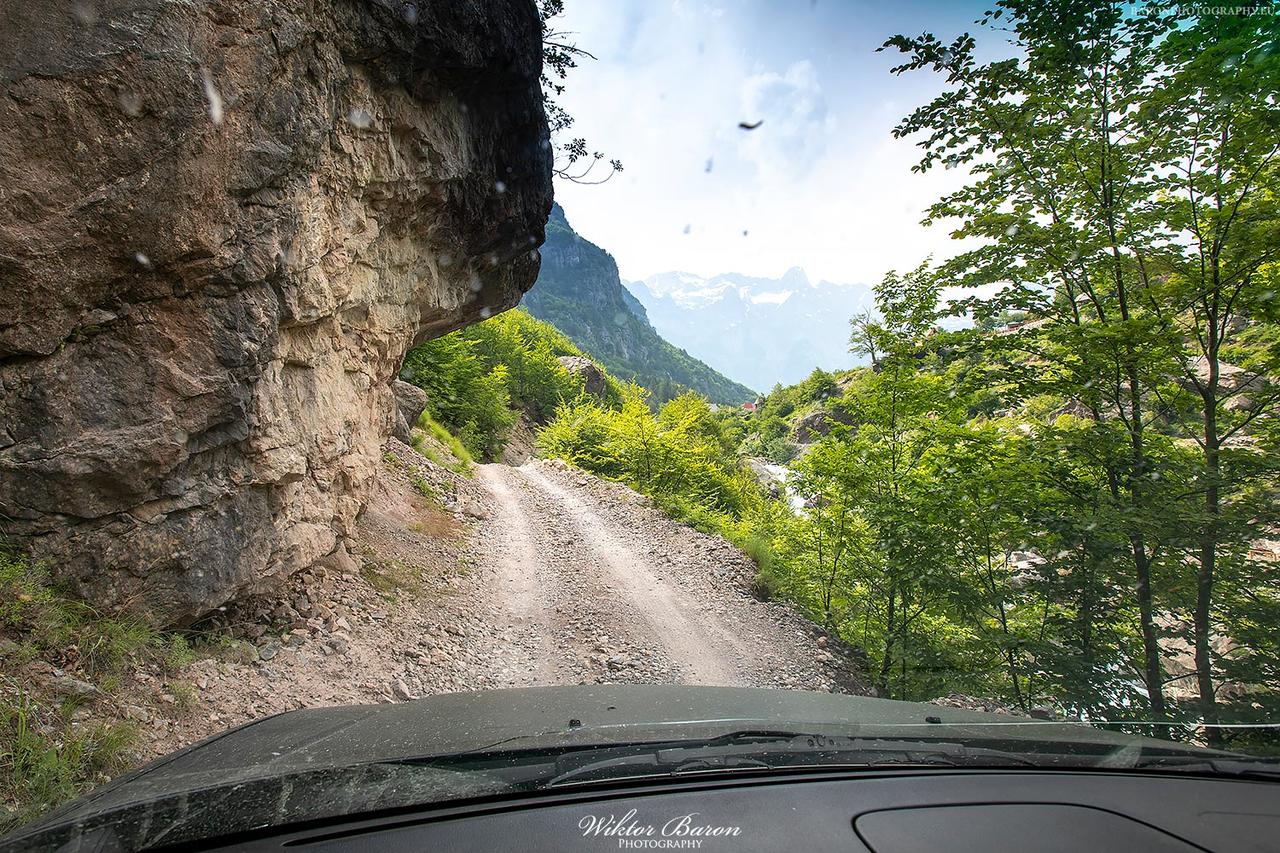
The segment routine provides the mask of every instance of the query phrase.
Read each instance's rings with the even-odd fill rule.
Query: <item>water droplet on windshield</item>
[[[416,5],[412,4],[407,4],[402,11],[402,16],[404,21],[411,26],[416,24],[418,16],[418,11]]]
[[[129,90],[121,90],[117,95],[118,102],[123,112],[130,117],[136,117],[141,114],[143,106],[143,101],[141,95],[136,92]]]
[[[152,268],[152,263],[147,255],[141,252],[137,252],[134,256],[135,261],[141,266],[148,269]]]
[[[686,224],[682,230],[682,233],[688,235],[691,231],[691,224]]]
[[[713,158],[708,158],[705,163],[704,169],[705,173],[711,173],[713,169]]]
[[[202,67],[200,71],[202,79],[204,94],[208,104],[208,112],[214,125],[221,125],[223,118],[223,105],[221,95],[213,82],[208,69]]]
[[[1019,232],[1020,226],[1015,223],[1007,228],[1005,232],[1007,236],[1016,236]]]
[[[496,191],[500,194],[505,193],[507,189],[506,183],[500,180],[497,180],[494,185]]]
[[[616,325],[621,326],[626,324],[627,318],[625,312],[620,311],[615,313],[613,320]]]
[[[93,4],[88,2],[79,2],[73,5],[72,11],[73,15],[77,22],[84,26],[92,26],[97,23],[98,18],[97,11]]]
[[[487,306],[480,308],[479,316],[483,319],[487,319],[491,317],[493,313],[492,309]]]
[[[348,114],[347,119],[350,124],[358,129],[366,129],[370,127],[372,123],[372,115],[362,108],[357,107],[351,109]]]
[[[471,272],[469,280],[469,288],[474,293],[479,293],[483,288],[483,283],[479,276],[475,272]]]

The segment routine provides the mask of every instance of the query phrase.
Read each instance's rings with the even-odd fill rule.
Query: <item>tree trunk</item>
[[[1202,714],[1205,723],[1211,726],[1207,731],[1208,744],[1219,747],[1222,743],[1221,730],[1211,727],[1219,722],[1213,674],[1211,639],[1211,610],[1219,531],[1220,499],[1219,491],[1220,453],[1218,430],[1216,421],[1217,407],[1216,393],[1218,368],[1215,347],[1210,347],[1209,380],[1203,394],[1204,449],[1206,485],[1204,503],[1206,517],[1201,539],[1194,620],[1196,678]]]
[[[1163,691],[1163,674],[1157,634],[1155,629],[1150,557],[1141,530],[1134,528],[1129,533],[1134,560],[1141,632],[1144,652],[1144,676],[1152,714],[1158,717],[1166,716],[1166,706]],[[1145,489],[1146,465],[1142,417],[1142,403],[1136,369],[1131,361],[1126,366],[1130,409],[1131,469],[1129,479],[1130,494],[1136,508],[1143,508],[1142,494]]]

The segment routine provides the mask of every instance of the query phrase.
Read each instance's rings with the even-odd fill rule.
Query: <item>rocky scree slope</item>
[[[102,0],[56,11],[43,3],[8,4],[0,37],[0,464],[0,513],[12,535],[97,606],[132,609],[162,623],[181,622],[349,548],[395,411],[390,382],[409,346],[514,305],[535,279],[551,195],[550,152],[540,90],[540,25],[529,0],[418,4],[378,0],[283,2]]]

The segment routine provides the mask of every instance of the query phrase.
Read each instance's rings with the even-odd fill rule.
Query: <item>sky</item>
[[[569,133],[624,164],[624,171],[600,186],[583,186],[557,180],[556,194],[575,230],[614,255],[624,280],[677,270],[709,277],[729,271],[774,278],[797,265],[814,280],[875,285],[887,271],[912,269],[931,253],[939,259],[955,252],[946,227],[919,225],[927,204],[963,181],[960,171],[910,172],[920,155],[912,141],[893,139],[891,130],[903,117],[941,91],[943,81],[930,71],[894,76],[888,72],[902,54],[875,51],[891,34],[929,31],[946,40],[972,30],[985,5],[934,0],[569,0],[555,27],[594,56],[570,72],[560,103],[577,119]],[[752,132],[738,128],[739,121],[763,123]]]

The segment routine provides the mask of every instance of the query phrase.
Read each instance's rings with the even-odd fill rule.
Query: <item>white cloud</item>
[[[782,37],[776,18],[749,14],[747,0],[718,16],[719,7],[696,0],[620,0],[609,3],[571,2],[564,28],[578,33],[578,42],[599,57],[572,73],[562,103],[579,120],[573,132],[586,136],[592,146],[624,161],[627,170],[602,186],[584,187],[558,182],[557,195],[575,229],[613,254],[625,279],[640,279],[671,269],[709,277],[732,271],[777,278],[792,266],[802,266],[813,280],[875,284],[889,269],[910,270],[929,254],[944,258],[956,250],[944,227],[922,228],[918,223],[929,203],[964,180],[961,170],[911,173],[919,154],[910,141],[894,139],[891,131],[902,115],[931,95],[937,83],[925,77],[905,79],[887,74],[894,58],[873,52],[887,32],[839,32],[840,50],[819,51],[810,40]],[[755,131],[739,130],[737,122],[764,120]],[[836,15],[842,7],[818,4]]]
[[[748,123],[761,122],[756,130],[743,132],[741,148],[744,158],[753,162],[764,175],[780,174],[793,178],[802,177],[825,150],[830,132],[834,125],[813,64],[808,60],[801,60],[791,65],[783,74],[764,72],[751,75],[741,84],[742,119]]]

